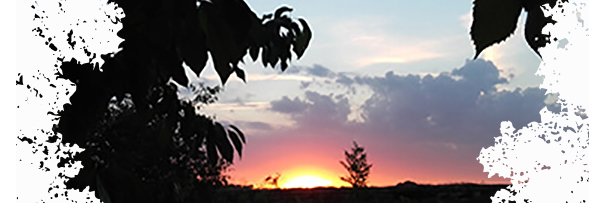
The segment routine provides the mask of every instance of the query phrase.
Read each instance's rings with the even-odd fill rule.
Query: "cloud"
[[[300,89],[303,90],[314,84],[320,85],[325,84],[330,84],[334,83],[343,84],[347,83],[348,84],[353,82],[346,76],[352,73],[338,73],[331,70],[319,64],[315,64],[312,66],[294,66],[287,70],[293,70],[284,72],[284,74],[291,74],[295,75],[299,77],[312,78],[311,80],[300,81]]]
[[[273,128],[273,126],[267,123],[258,121],[236,121],[235,123],[244,129],[251,130],[272,130]]]
[[[302,99],[296,96],[293,100],[285,96],[280,99],[272,101],[269,110],[279,113],[287,114],[299,125],[307,125],[320,126],[323,124],[329,125],[330,124],[343,124],[347,122],[349,113],[350,115],[350,106],[348,98],[347,98],[342,95],[325,95],[312,91],[305,91],[304,98],[306,99]]]
[[[354,60],[348,60],[350,66],[366,67],[377,64],[388,63],[407,63],[430,59],[440,58],[448,56],[437,48],[447,43],[445,40],[433,39],[424,39],[420,36],[408,34],[403,34],[396,29],[390,29],[396,26],[395,20],[379,16],[379,17],[370,16],[368,17],[354,18],[344,19],[343,21],[333,22],[327,32],[332,39],[332,43],[339,44],[335,53]]]
[[[336,80],[335,81],[336,83],[341,84],[347,86],[351,85],[354,81],[345,74],[340,74]]]
[[[328,69],[320,65],[316,64],[312,67],[308,67],[307,70],[307,72],[311,75],[319,77],[331,77],[335,76],[335,73]]]
[[[492,62],[483,60],[467,60],[464,66],[453,70],[435,75],[398,75],[389,71],[383,76],[358,76],[350,77],[342,73],[335,73],[321,66],[315,71],[322,75],[335,75],[334,83],[349,87],[365,86],[372,91],[372,95],[361,104],[359,109],[363,122],[355,124],[361,128],[382,135],[403,137],[407,139],[445,143],[467,143],[474,140],[478,143],[488,142],[496,134],[501,121],[511,120],[516,127],[524,126],[531,122],[540,120],[539,111],[546,105],[544,101],[547,97],[544,90],[533,88],[509,90],[498,90],[497,86],[507,84],[508,80],[500,76],[500,71]],[[287,114],[300,125],[319,123],[319,126],[331,124],[350,124],[347,117],[350,113],[349,95],[321,94],[314,91],[305,91],[304,98],[296,97],[292,99],[285,97],[271,102],[270,111]],[[453,144],[442,144],[454,148],[460,146]]]
[[[307,109],[309,105],[307,102],[301,101],[298,97],[294,98],[294,100],[289,99],[289,97],[285,96],[281,98],[281,99],[273,101],[270,104],[270,110],[274,111],[275,112],[286,114],[299,114],[303,112]]]
[[[309,87],[312,82],[305,81],[301,81],[300,84],[300,89],[305,89]]]
[[[255,101],[257,102],[247,102],[240,100],[234,100],[233,102],[229,103],[227,103],[219,102],[208,105],[208,108],[209,106],[211,110],[240,110],[251,109],[249,110],[263,109],[269,106],[269,102]]]
[[[304,76],[299,75],[285,74],[247,74],[245,78],[249,81],[310,81],[313,79],[312,78]],[[219,83],[220,79],[218,75],[208,75],[210,76],[206,76],[202,77],[203,80],[208,81],[211,83]],[[240,79],[234,74],[233,74],[229,77],[228,81],[235,81]],[[298,72],[293,70],[295,68],[289,68],[287,69],[286,69],[285,73],[289,73]]]
[[[313,89],[304,91],[303,96],[293,97],[285,96],[270,102],[266,108],[269,112],[284,116],[292,121],[291,125],[267,131],[257,131],[261,142],[254,148],[261,157],[279,158],[288,157],[299,157],[309,151],[319,156],[327,157],[328,162],[337,162],[334,157],[354,139],[367,148],[372,161],[376,164],[378,172],[374,172],[373,180],[383,182],[410,179],[425,181],[463,180],[468,181],[504,181],[500,178],[486,179],[487,175],[481,171],[481,166],[475,159],[482,148],[494,143],[494,136],[498,136],[501,122],[509,119],[516,128],[540,120],[539,111],[544,107],[547,96],[544,90],[536,88],[518,89],[511,90],[497,88],[508,83],[493,62],[483,60],[467,61],[463,66],[447,72],[423,75],[400,75],[390,71],[383,75],[369,76],[333,72],[335,76],[326,80],[332,82],[331,86],[355,87],[360,90],[355,93],[325,93]],[[359,121],[350,119],[354,114],[363,116]],[[325,80],[318,80],[311,83],[318,83],[325,86]],[[274,147],[279,153],[273,155]],[[381,174],[393,174],[388,176]]]
[[[352,41],[362,50],[369,50],[365,54],[357,57],[355,62],[361,67],[365,67],[376,64],[393,63],[406,63],[424,60],[445,57],[441,52],[430,51],[439,46],[443,43],[443,40],[439,41],[432,40],[428,41],[423,41],[416,43],[396,42],[395,36],[382,35],[378,36],[359,36]],[[405,39],[407,41],[411,40]]]
[[[312,77],[323,78],[334,78],[336,75],[336,73],[327,68],[326,68],[319,64],[315,64],[311,67],[312,66],[294,66],[286,70],[283,74],[291,74],[301,76],[307,76],[308,78]]]
[[[533,88],[498,91],[496,85],[508,83],[505,78],[500,77],[498,69],[492,62],[481,60],[469,61],[461,68],[435,76],[428,75],[423,77],[416,75],[399,76],[390,71],[383,77],[364,77],[357,81],[370,87],[375,93],[363,104],[362,108],[366,127],[376,129],[392,136],[400,136],[400,132],[414,132],[411,139],[422,140],[450,141],[465,143],[472,141],[488,142],[497,133],[500,122],[506,120],[511,120],[515,126],[524,126],[531,122],[540,120],[539,111],[547,104],[543,103],[546,98],[545,91],[538,88]]]
[[[243,95],[236,95],[233,97],[226,97],[223,99],[218,100],[221,101],[218,103],[236,103],[240,105],[240,106],[244,106],[248,104],[245,104],[257,95],[250,93],[246,93]],[[226,96],[225,94],[224,96]]]

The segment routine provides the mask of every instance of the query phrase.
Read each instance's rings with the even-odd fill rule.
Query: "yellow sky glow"
[[[335,187],[350,186],[350,185],[342,181],[339,176],[343,174],[336,171],[325,170],[321,168],[312,166],[298,166],[296,167],[281,171],[282,176],[279,181],[278,187],[287,189],[292,188],[303,188],[326,187]],[[263,188],[273,188],[268,185],[264,185]]]
[[[313,175],[301,175],[303,176],[298,176],[288,179],[282,184],[282,188],[307,188],[322,187],[333,186],[332,181]]]

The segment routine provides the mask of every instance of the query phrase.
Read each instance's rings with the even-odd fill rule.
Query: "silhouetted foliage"
[[[158,0],[143,1],[123,0],[110,0],[122,8],[126,17],[117,20],[122,22],[123,28],[116,34],[125,40],[118,46],[122,49],[114,54],[100,55],[104,62],[103,66],[87,63],[81,64],[74,60],[63,62],[56,77],[72,81],[78,87],[66,105],[57,114],[61,119],[53,131],[62,134],[62,143],[82,147],[84,151],[60,162],[59,167],[69,166],[77,160],[84,166],[77,175],[66,182],[67,188],[83,190],[88,186],[103,202],[197,202],[202,198],[208,198],[211,186],[227,184],[226,177],[222,173],[233,161],[235,150],[241,158],[242,147],[246,142],[244,134],[234,125],[224,126],[211,118],[197,113],[197,103],[213,103],[218,88],[204,87],[193,102],[178,100],[176,88],[171,79],[179,84],[190,85],[182,65],[185,61],[197,75],[203,71],[210,51],[216,71],[224,84],[233,72],[245,82],[245,72],[237,66],[247,52],[257,61],[258,53],[262,49],[262,62],[273,67],[280,62],[282,71],[287,68],[287,61],[291,59],[291,50],[300,58],[311,40],[311,32],[306,22],[300,18],[298,23],[283,14],[292,10],[283,6],[273,14],[259,19],[242,0],[217,0],[207,1],[185,0],[180,1]]]
[[[550,41],[550,34],[542,34],[543,27],[550,23],[555,23],[551,16],[546,17],[543,12],[541,5],[548,4],[552,9],[557,5],[562,8],[561,3],[568,2],[568,0],[475,0],[473,10],[473,21],[470,33],[473,41],[475,45],[476,53],[474,58],[477,58],[484,49],[494,44],[499,43],[507,39],[516,29],[519,17],[523,8],[527,13],[527,18],[525,26],[525,38],[528,44],[538,56],[542,57],[538,51],[539,47],[545,47]]]
[[[274,188],[278,188],[279,186],[279,180],[281,176],[281,174],[279,173],[274,174],[276,175],[270,175],[265,178],[265,180],[264,180],[267,185],[270,185],[274,187]]]
[[[237,187],[238,188],[224,188],[216,191],[218,198],[214,203],[260,203],[273,202],[322,203],[492,203],[491,197],[500,189],[505,188],[509,185],[487,185],[465,184],[443,185],[415,185],[408,187],[399,186],[383,187],[376,187],[362,188],[358,190],[351,188],[332,188],[334,187],[303,189],[302,188],[277,190],[269,189],[253,189]]]
[[[157,174],[163,173],[164,174],[176,172],[180,173],[184,172],[189,173],[190,178],[197,178],[203,184],[214,186],[221,186],[228,185],[228,179],[230,178],[227,174],[232,163],[221,157],[215,162],[209,161],[205,143],[198,146],[198,142],[197,137],[185,137],[180,131],[176,130],[173,134],[173,141],[176,147],[172,148],[167,157],[152,157],[155,158],[166,158],[173,164],[181,168],[166,168],[167,172],[159,168],[151,168],[151,170],[156,170]],[[91,145],[98,146],[109,143],[107,135],[114,134],[118,134],[125,137],[131,133],[125,128],[116,126],[130,124],[135,121],[130,120],[135,113],[134,105],[130,98],[127,96],[120,102],[113,98],[110,103],[106,119],[101,122],[101,131],[96,133],[95,139],[90,139]],[[198,95],[192,100],[196,104],[209,104],[216,101],[214,94],[218,92],[220,88],[214,88],[206,87],[201,84],[196,88],[199,88]],[[95,151],[93,150],[99,148],[92,148],[91,152],[98,155],[98,161],[104,161],[111,158],[102,156],[102,149]],[[140,153],[149,153],[148,148],[140,147]],[[107,149],[106,151],[112,147],[110,146],[102,146]],[[136,146],[130,142],[128,146]],[[145,155],[141,154],[138,156],[142,157]],[[146,179],[150,176],[143,176]],[[208,120],[213,120],[204,116]]]
[[[228,162],[224,159],[220,158],[216,163],[210,163],[206,157],[204,157],[198,160],[200,165],[200,171],[197,172],[199,180],[203,184],[207,184],[213,186],[225,186],[229,185],[229,180],[231,177],[226,173],[231,170],[230,167],[233,163]],[[206,153],[201,153],[204,154]]]
[[[353,142],[353,146],[351,152],[345,151],[345,161],[339,161],[349,173],[349,175],[340,178],[342,180],[349,183],[355,188],[366,187],[366,184],[372,165],[367,162],[366,152],[365,152],[363,147],[361,147],[355,142]]]

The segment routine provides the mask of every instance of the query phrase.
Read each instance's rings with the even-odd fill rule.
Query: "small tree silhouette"
[[[275,188],[279,188],[279,186],[278,182],[281,176],[281,174],[279,173],[274,174],[276,175],[269,175],[269,176],[265,178],[265,183],[268,185],[270,185],[274,187]]]
[[[372,164],[368,164],[365,151],[364,153],[364,148],[359,146],[356,142],[353,142],[353,147],[351,150],[352,152],[345,151],[345,157],[346,155],[345,161],[339,161],[345,167],[349,174],[348,176],[339,177],[344,181],[349,183],[354,187],[352,188],[366,187],[367,180]]]

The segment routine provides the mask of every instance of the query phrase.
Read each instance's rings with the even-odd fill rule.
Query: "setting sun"
[[[324,179],[320,177],[309,175],[303,175],[305,176],[300,176],[289,179],[283,184],[283,188],[312,188],[322,186],[332,186],[332,182],[329,180]]]

